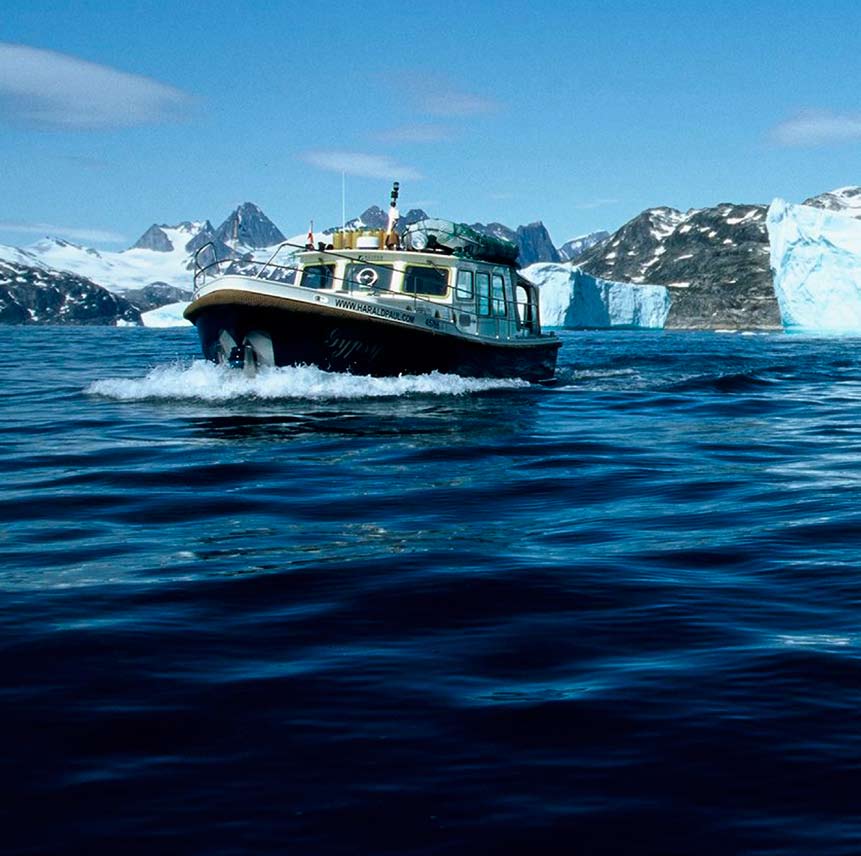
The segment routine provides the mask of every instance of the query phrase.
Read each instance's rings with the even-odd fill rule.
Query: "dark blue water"
[[[194,331],[6,328],[0,360],[0,641],[2,648],[0,850],[17,854],[446,854],[450,853],[851,854],[861,853],[861,509],[861,340],[703,334],[567,333],[557,386],[477,385],[451,378],[369,381],[299,369],[250,380],[198,363]]]

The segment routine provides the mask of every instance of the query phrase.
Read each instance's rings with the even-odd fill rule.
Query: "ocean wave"
[[[234,369],[197,359],[191,364],[176,364],[152,368],[144,378],[110,378],[92,382],[86,390],[88,394],[124,401],[159,400],[196,400],[219,402],[243,399],[271,400],[276,399],[349,399],[395,397],[413,394],[436,395],[463,395],[493,390],[527,388],[531,384],[519,379],[490,379],[468,378],[435,372],[424,375],[409,375],[383,378],[326,372],[314,366],[297,366],[261,370],[255,377],[249,377]]]
[[[725,393],[743,392],[773,386],[777,381],[762,377],[752,372],[737,372],[735,373],[724,373],[713,375],[699,375],[669,384],[667,388],[673,391],[698,392],[702,391],[706,392],[710,391]]]

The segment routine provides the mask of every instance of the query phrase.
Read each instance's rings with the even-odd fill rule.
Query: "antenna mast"
[[[397,204],[399,193],[399,182],[395,181],[391,193],[391,199],[388,220],[387,232],[385,238],[385,247],[390,248],[397,247],[399,243],[399,237],[396,230],[397,223],[400,216]]]

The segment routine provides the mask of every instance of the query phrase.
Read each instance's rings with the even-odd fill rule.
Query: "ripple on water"
[[[861,453],[859,340],[564,331],[559,381],[550,387],[449,377],[358,378],[305,367],[263,372],[253,379],[198,361],[194,331],[8,329],[0,426],[0,637],[6,664],[0,713],[11,775],[3,819],[6,852],[148,853],[169,847],[184,852],[330,853],[591,852],[833,854],[861,851],[855,792],[861,745],[855,724],[860,700],[856,491]]]

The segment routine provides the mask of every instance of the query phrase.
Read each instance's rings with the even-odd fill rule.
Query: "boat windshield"
[[[408,265],[405,272],[403,289],[406,293],[436,296],[445,296],[448,288],[448,270],[432,267]]]
[[[319,264],[305,267],[302,272],[301,285],[307,288],[320,289],[332,289],[334,286],[335,264]]]
[[[393,271],[392,265],[373,264],[365,262],[348,264],[346,268],[344,288],[348,290],[363,289],[369,289],[390,290]]]

